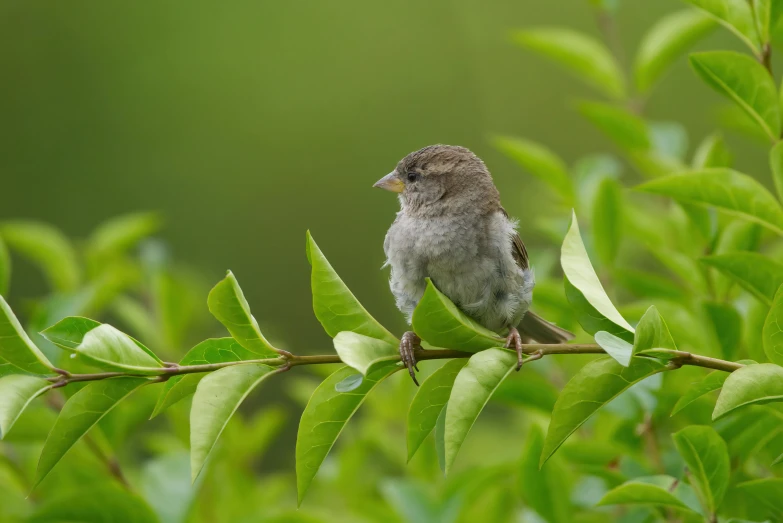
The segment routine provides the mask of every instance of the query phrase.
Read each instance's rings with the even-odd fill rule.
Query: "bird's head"
[[[499,197],[490,174],[483,161],[467,148],[447,145],[431,145],[409,154],[401,160],[393,171],[374,184],[373,186],[401,194],[400,200],[403,210],[425,214],[443,214],[474,209],[479,210],[494,210],[494,206],[499,206]]]

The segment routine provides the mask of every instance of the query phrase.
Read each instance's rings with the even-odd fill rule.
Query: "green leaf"
[[[498,136],[493,139],[494,146],[534,176],[550,186],[563,200],[566,205],[570,207],[574,205],[575,199],[574,185],[568,173],[568,169],[564,161],[549,149],[538,143],[526,139]]]
[[[727,51],[713,51],[691,54],[690,62],[696,72],[710,87],[732,100],[748,114],[774,142],[780,137],[781,122],[780,107],[777,90],[774,81],[766,69],[753,58],[739,53]]]
[[[642,317],[637,325],[634,341],[633,352],[635,354],[652,349],[661,349],[678,350],[667,325],[655,306],[650,306]]]
[[[775,295],[769,312],[766,318],[762,332],[764,352],[772,364],[783,365],[783,286],[780,286]]]
[[[4,437],[10,430],[18,418],[29,404],[37,397],[51,388],[52,383],[44,379],[33,376],[16,374],[0,377],[0,440]]]
[[[445,456],[445,429],[446,423],[447,403],[442,409],[437,419],[434,431],[434,435],[437,459],[440,470],[445,474],[446,467]]]
[[[625,86],[622,72],[609,51],[602,43],[591,37],[566,28],[543,27],[518,31],[514,34],[515,42],[552,60],[560,65],[581,80],[595,87],[611,98],[622,98],[625,93]]]
[[[684,0],[687,2],[701,9],[711,15],[719,22],[737,36],[752,50],[757,54],[760,47],[758,34],[756,31],[752,12],[747,0]]]
[[[234,338],[207,339],[194,347],[179,361],[179,366],[186,366],[221,363],[254,359],[256,355],[239,345]],[[173,376],[166,381],[160,394],[151,418],[155,417],[172,405],[195,392],[198,384],[205,375],[201,374],[186,374]]]
[[[731,373],[724,383],[711,418],[716,420],[728,414],[738,408],[749,405],[783,401],[783,367],[769,363],[762,363],[743,367]]]
[[[52,372],[53,366],[46,357],[30,339],[15,316],[4,298],[0,295],[0,358],[5,362],[9,363],[22,370],[35,374],[48,374]]]
[[[733,252],[727,254],[704,257],[699,260],[703,263],[716,269],[737,283],[764,303],[771,306],[778,289],[783,282],[783,265],[759,253],[751,252]]]
[[[563,242],[561,252],[561,264],[566,277],[570,284],[580,292],[591,306],[595,308],[601,315],[629,332],[634,332],[633,328],[622,316],[612,303],[602,286],[593,267],[581,238],[578,222],[575,213],[572,213],[572,222]]]
[[[248,304],[236,278],[231,271],[228,271],[227,276],[210,291],[208,298],[208,306],[210,311],[227,329],[234,338],[246,349],[256,354],[267,357],[273,357],[278,356],[278,351],[263,337],[256,320],[252,315]]]
[[[701,380],[697,382],[692,383],[683,395],[679,399],[675,405],[671,414],[673,416],[699,398],[715,390],[722,388],[724,383],[730,374],[723,371],[713,371]],[[738,362],[748,365],[757,363],[751,360],[741,360]]]
[[[675,446],[689,468],[692,478],[691,483],[706,509],[710,513],[714,513],[720,505],[729,483],[730,461],[728,450],[726,443],[712,427],[706,426],[691,425],[673,435]]]
[[[564,387],[555,405],[541,457],[541,466],[564,443],[569,436],[600,408],[636,383],[659,372],[666,370],[665,366],[654,359],[634,358],[629,367],[624,367],[608,356],[591,361],[583,367]]]
[[[7,296],[9,289],[11,273],[12,268],[10,255],[1,236],[0,238],[0,296]]]
[[[373,390],[378,383],[400,368],[395,365],[390,365],[379,369],[365,377],[360,387],[348,393],[342,393],[335,390],[335,385],[341,382],[347,377],[355,374],[355,370],[347,366],[338,370],[325,379],[314,391],[303,413],[299,424],[296,447],[296,468],[298,495],[298,504],[301,505],[304,496],[315,475],[346,424],[363,402],[369,392]]]
[[[390,362],[399,362],[399,350],[396,345],[392,345],[383,340],[366,336],[353,332],[344,331],[337,334],[333,340],[334,347],[342,362],[365,375]]]
[[[783,201],[783,140],[773,146],[770,152],[770,166],[775,187],[777,195],[779,201]]]
[[[505,339],[474,321],[457,308],[448,298],[435,287],[431,280],[427,277],[427,287],[413,314],[412,321],[412,328],[425,342],[437,347],[444,347],[469,352],[476,352],[489,348],[505,345]]]
[[[631,152],[646,151],[651,147],[651,140],[648,128],[642,119],[626,110],[614,105],[596,102],[583,102],[578,105],[579,112],[599,130],[623,150]]]
[[[198,384],[193,400],[190,417],[191,466],[191,478],[194,482],[200,473],[208,456],[231,418],[239,406],[256,386],[264,379],[271,375],[272,367],[260,364],[240,364],[223,368],[207,375]]]
[[[632,295],[645,299],[652,299],[657,298],[677,302],[681,302],[687,300],[687,296],[680,285],[670,279],[655,273],[625,268],[615,268],[613,274],[615,282],[628,290]]]
[[[726,303],[710,302],[705,302],[704,307],[707,314],[712,323],[723,357],[729,359],[733,360],[739,351],[742,338],[742,318],[735,308],[731,305]]]
[[[34,484],[38,485],[73,445],[122,400],[140,386],[149,382],[147,378],[136,378],[125,377],[101,380],[92,382],[77,392],[66,402],[49,434],[42,450]]]
[[[777,518],[783,513],[783,478],[764,478],[745,482],[736,485],[736,488],[750,497],[755,501],[759,503],[768,511],[770,516]]]
[[[335,391],[338,392],[343,393],[352,391],[360,387],[364,380],[364,375],[360,373],[356,373],[347,377],[335,385]]]
[[[86,318],[74,317],[68,317],[40,333],[46,339],[65,350],[73,352],[86,360],[88,363],[104,369],[123,371],[142,374],[156,374],[163,365],[162,361],[147,348],[126,334],[107,324],[102,324]]]
[[[726,213],[759,223],[779,234],[783,234],[783,210],[774,197],[760,184],[749,176],[730,169],[720,168],[709,168],[663,177],[638,186],[639,190],[669,197],[681,202],[715,207]]]
[[[90,483],[89,488],[89,495],[85,493],[85,488],[68,488],[64,486],[49,493],[45,496],[42,503],[36,507],[29,519],[24,519],[28,523],[64,523],[68,522],[93,523],[159,523],[159,519],[146,503],[137,495],[110,484],[98,484]]]
[[[671,67],[672,63],[688,49],[705,36],[716,26],[713,19],[701,12],[690,9],[686,9],[668,15],[660,19],[643,37],[636,56],[634,70],[637,88],[642,93],[648,91],[664,74]]]
[[[123,253],[134,246],[143,239],[158,231],[161,227],[162,221],[157,213],[142,212],[128,214],[115,217],[105,222],[95,229],[87,241],[86,250],[91,263],[95,266],[105,262],[112,257]]]
[[[487,349],[472,356],[465,367],[460,370],[455,380],[446,409],[445,428],[445,472],[448,473],[464,440],[481,412],[493,393],[501,383],[517,365],[517,355],[511,351],[502,349]]]
[[[323,326],[325,331],[333,338],[340,332],[349,331],[385,341],[393,345],[398,345],[400,341],[372,317],[351,292],[334,270],[317,245],[308,230],[307,237],[307,251],[308,259],[312,267],[311,284],[313,299],[313,308],[316,316]]]
[[[525,503],[548,522],[553,523],[567,523],[573,521],[568,489],[563,487],[566,477],[559,468],[553,468],[553,461],[539,469],[538,461],[543,446],[544,436],[542,429],[538,425],[533,425],[530,430],[520,464],[519,476],[520,488]]]
[[[600,313],[588,302],[583,293],[571,284],[567,277],[564,277],[564,288],[566,297],[577,320],[581,327],[589,334],[594,335],[599,331],[606,331],[628,342],[633,342],[635,334],[607,319]]]
[[[449,361],[424,380],[418,390],[409,408],[407,418],[407,437],[408,461],[410,461],[424,440],[433,430],[440,415],[449,399],[456,376],[467,363],[467,359],[455,359]]]
[[[597,344],[601,346],[607,354],[624,367],[628,367],[630,363],[633,353],[633,345],[624,340],[605,331],[597,331],[594,337]]]
[[[726,145],[722,135],[718,133],[713,133],[705,138],[696,149],[692,161],[692,169],[731,167],[732,163],[732,156]]]
[[[41,268],[51,285],[58,291],[72,291],[77,289],[81,279],[80,271],[75,250],[69,240],[58,230],[46,224],[30,221],[11,221],[0,224],[0,234],[10,248],[22,255]]]
[[[607,266],[613,266],[622,239],[623,207],[623,199],[621,186],[615,179],[605,178],[601,183],[598,189],[593,206],[593,241],[594,247],[603,264]]]
[[[652,476],[636,478],[608,491],[597,504],[598,506],[617,505],[632,505],[637,504],[670,507],[682,510],[692,511],[692,509],[674,493],[678,490],[683,490],[684,485],[680,484],[677,479],[669,476]]]

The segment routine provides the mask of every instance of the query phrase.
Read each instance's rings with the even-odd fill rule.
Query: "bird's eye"
[[[419,178],[419,174],[415,172],[411,172],[407,173],[407,178],[409,182],[414,182]]]

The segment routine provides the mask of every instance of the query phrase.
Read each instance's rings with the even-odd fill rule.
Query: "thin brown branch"
[[[143,374],[117,371],[85,374],[74,374],[60,375],[47,378],[52,384],[52,388],[58,388],[76,382],[93,381],[118,377],[145,377],[157,382],[164,381],[173,376],[180,375],[212,372],[229,366],[249,364],[262,364],[274,367],[280,367],[280,373],[294,366],[325,364],[338,364],[343,362],[337,354],[323,355],[307,355],[299,356],[293,354],[289,356],[198,365],[170,366],[152,370]],[[606,352],[597,344],[524,344],[522,349],[524,354],[535,355],[535,360],[542,356],[555,355],[602,354]],[[672,369],[687,365],[731,372],[744,366],[742,364],[680,351],[667,351],[673,354],[668,366]],[[435,350],[417,350],[414,355],[418,361],[443,359],[468,358],[474,353],[450,349],[437,349]]]

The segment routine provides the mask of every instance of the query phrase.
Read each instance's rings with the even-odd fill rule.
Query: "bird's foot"
[[[414,383],[419,386],[418,382],[415,375],[415,371],[418,371],[417,364],[415,357],[415,350],[421,349],[421,338],[411,331],[409,331],[404,333],[401,339],[399,350],[403,365],[407,368],[410,375]]]
[[[517,354],[517,365],[516,370],[519,371],[524,363],[523,356],[522,340],[521,336],[519,332],[515,327],[511,327],[508,335],[506,341],[505,348],[514,348]]]

